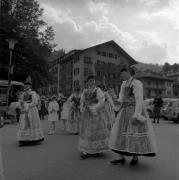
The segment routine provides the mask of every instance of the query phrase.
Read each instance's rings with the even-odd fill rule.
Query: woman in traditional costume
[[[65,101],[63,104],[61,114],[61,118],[63,125],[63,130],[66,131],[67,129],[67,122],[70,117],[71,113],[71,103],[69,101]]]
[[[68,100],[71,104],[71,109],[70,113],[71,113],[68,119],[67,120],[67,132],[75,134],[79,134],[79,129],[80,113],[80,99],[81,95],[80,92],[80,88],[78,87],[76,87],[74,93],[72,93],[70,97],[69,96]]]
[[[88,154],[98,154],[106,151],[109,149],[108,146],[109,131],[107,127],[107,118],[105,114],[105,110],[104,106],[105,98],[104,94],[101,89],[96,87],[95,83],[95,79],[94,76],[90,76],[87,78],[88,88],[83,91],[80,102],[81,118],[80,124],[79,145],[79,150],[81,153],[81,159],[84,159],[88,157]]]
[[[110,138],[109,142],[109,146],[111,150],[118,154],[118,158],[111,161],[112,164],[120,164],[118,163],[125,164],[125,156],[132,156],[132,161],[131,159],[130,165],[136,165],[138,162],[138,156],[147,156],[151,157],[156,155],[157,151],[154,135],[153,129],[151,121],[148,116],[146,109],[144,105],[143,96],[143,87],[141,82],[133,77],[134,73],[133,69],[125,67],[121,68],[121,78],[124,80],[122,84],[119,96],[119,100],[121,103],[121,108],[118,114],[112,129]]]
[[[55,133],[55,129],[56,123],[58,120],[58,116],[59,106],[56,100],[56,96],[52,96],[51,102],[49,103],[48,110],[49,114],[48,116],[48,120],[50,123],[50,129],[48,134],[51,135]]]
[[[40,142],[44,140],[44,136],[42,131],[41,126],[38,109],[37,107],[38,105],[38,98],[36,92],[31,89],[32,84],[31,79],[32,78],[28,77],[24,84],[25,91],[22,94],[20,102],[20,112],[21,110],[20,119],[20,124],[19,129],[17,135],[17,139],[19,143],[19,145],[24,145],[35,144]]]

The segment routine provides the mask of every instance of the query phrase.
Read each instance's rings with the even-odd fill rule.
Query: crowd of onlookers
[[[43,120],[47,118],[48,112],[48,108],[49,104],[54,96],[55,95],[50,96],[46,97],[48,96],[40,95],[38,93],[38,108],[40,119]],[[20,91],[18,91],[16,97],[16,102],[12,102],[10,103],[9,110],[8,114],[11,115],[15,115],[16,117],[17,122],[19,122],[20,114],[20,109],[17,103],[20,100],[22,92]],[[58,117],[59,115],[59,119],[60,121],[61,112],[63,104],[67,99],[68,98],[63,95],[64,94],[60,94],[57,96],[55,96],[55,100],[56,100],[59,106]]]
[[[58,96],[53,95],[51,96],[45,97],[47,96],[41,95],[43,96],[39,96],[39,107],[38,105],[39,115],[41,120],[44,120],[45,118],[48,114],[48,107],[50,102],[51,102],[54,98],[57,103],[58,103],[59,107],[58,116],[59,114],[59,120],[60,118],[60,113],[62,109],[63,104],[67,99],[63,94],[59,94]]]

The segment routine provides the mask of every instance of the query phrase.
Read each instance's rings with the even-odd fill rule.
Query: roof
[[[123,56],[127,57],[130,62],[128,62],[132,65],[136,64],[137,62],[137,61],[133,59],[130,55],[119,46],[115,41],[111,40],[112,41],[109,41],[99,44],[83,49],[76,50],[72,50],[67,53],[59,58],[54,59],[54,61],[55,61],[59,59],[61,61],[62,61],[66,58],[71,56],[72,55],[78,55],[84,52],[93,48],[97,48],[104,45],[110,44],[114,46],[118,51],[119,53],[125,55]]]
[[[62,61],[68,57],[73,56],[71,55],[76,55],[80,54],[83,50],[72,50],[70,51],[59,58],[57,59],[60,61]]]
[[[8,86],[8,80],[0,80],[0,85],[3,86],[1,85],[5,86]],[[13,85],[18,85],[23,86],[25,85],[21,82],[15,81],[11,81],[12,86]]]
[[[178,72],[174,72],[170,73],[167,74],[168,77],[172,77],[179,76],[179,70]]]
[[[118,51],[119,52],[125,56],[127,56],[130,61],[130,64],[133,65],[137,63],[137,61],[132,58],[126,51],[123,51],[125,50],[121,48],[115,41],[111,40],[112,41],[109,41],[99,44],[92,46],[88,48],[82,50],[82,52],[86,51],[93,48],[97,48],[104,45],[110,44],[114,46]]]
[[[162,76],[158,74],[150,72],[139,72],[137,73],[136,73],[135,77],[138,78],[151,78],[163,80],[173,81],[173,79],[165,77],[166,76]]]

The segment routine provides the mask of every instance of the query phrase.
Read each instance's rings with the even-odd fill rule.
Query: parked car
[[[169,118],[168,113],[168,107],[170,102],[175,101],[177,100],[173,98],[162,98],[163,102],[163,105],[160,112],[160,117],[165,119],[167,120]],[[154,106],[153,103],[154,99],[152,98],[148,99],[146,99],[144,100],[146,108],[150,118],[153,118],[153,110]]]
[[[0,127],[4,127],[2,126],[7,122],[8,116],[9,105],[12,99],[9,98],[9,104],[7,104],[7,95],[8,85],[8,81],[6,80],[0,80]],[[21,82],[13,81],[11,81],[11,86],[10,97],[15,97],[17,92],[18,91],[22,91],[24,86],[25,85]]]
[[[175,99],[175,100],[170,101],[166,107],[162,112],[167,119],[174,122],[179,122],[179,99]]]
[[[173,102],[172,107],[172,114],[171,119],[172,117],[173,122],[178,123],[179,121],[179,98],[177,101]]]
[[[173,102],[177,101],[177,99],[173,98],[165,98],[164,101],[163,106],[161,110],[161,114],[164,119],[167,120],[171,120],[172,107],[173,105],[172,106]]]

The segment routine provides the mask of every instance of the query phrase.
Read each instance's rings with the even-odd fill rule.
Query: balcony
[[[165,90],[166,89],[165,86],[154,86],[144,85],[145,90],[146,89],[157,90]]]

